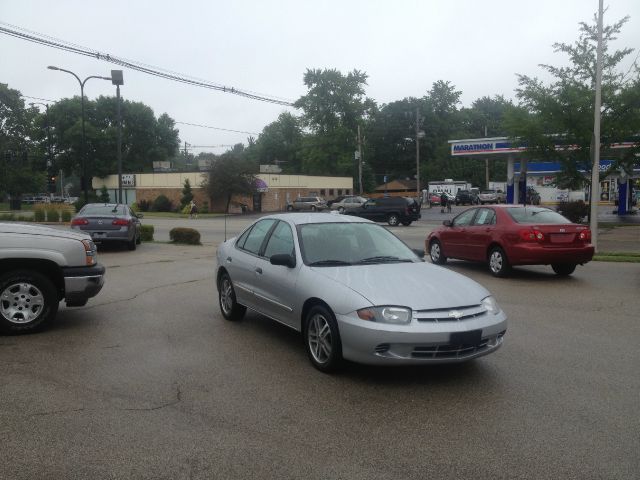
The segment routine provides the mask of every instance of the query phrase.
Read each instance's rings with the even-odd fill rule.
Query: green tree
[[[308,69],[304,75],[304,82],[309,92],[296,101],[295,106],[302,110],[301,123],[311,131],[302,144],[301,173],[310,174],[356,175],[354,153],[357,147],[357,127],[362,124],[375,112],[376,106],[374,101],[365,97],[366,73],[355,70],[345,75],[335,69]]]
[[[250,157],[260,164],[269,164],[278,165],[282,168],[284,173],[300,173],[302,156],[301,151],[303,139],[303,134],[299,119],[290,113],[286,112],[279,115],[278,119],[265,127],[253,146],[248,147],[249,150],[253,150]]]
[[[175,122],[165,114],[156,119],[152,109],[139,102],[124,101],[122,105],[122,163],[124,172],[152,172],[153,161],[165,161],[177,155],[179,145],[178,132],[175,128]],[[117,137],[118,131],[116,98],[102,96],[94,101],[85,99],[85,118],[87,161],[87,175],[102,177],[114,173],[117,169]],[[68,174],[81,171],[82,155],[81,103],[79,97],[59,101],[49,109],[52,137],[57,163]]]
[[[37,146],[33,139],[34,123],[37,114],[35,109],[26,109],[19,91],[10,88],[4,84],[0,84],[0,193],[10,194],[14,200],[18,200],[21,194],[30,192],[35,193],[43,191],[46,185],[46,175],[44,159],[40,152],[36,152]],[[13,201],[13,208],[20,208],[20,201]]]
[[[547,159],[559,159],[562,165],[562,172],[557,181],[561,187],[577,189],[589,181],[579,170],[590,171],[592,164],[593,118],[595,94],[596,51],[597,41],[597,18],[592,24],[580,23],[579,39],[574,44],[558,43],[554,44],[555,51],[568,55],[569,66],[560,67],[541,65],[543,69],[551,75],[552,79],[548,84],[535,77],[519,75],[519,87],[516,92],[522,108],[509,110],[507,122],[510,134],[526,143],[529,157]],[[630,48],[610,51],[611,42],[615,39],[629,18],[625,17],[612,25],[603,28],[602,116],[601,127],[603,153],[616,158],[615,168],[622,166],[628,167],[634,162],[640,143],[636,141],[635,148],[621,150],[617,153],[609,148],[614,143],[631,139],[640,131],[640,71],[635,61],[630,70],[621,68],[623,60],[634,51]]]
[[[192,192],[192,190],[189,179],[187,177],[184,182],[184,185],[182,190],[181,205],[180,209],[182,210],[188,204],[193,200],[194,196]]]
[[[225,212],[229,212],[229,206],[233,195],[250,195],[254,193],[255,189],[255,174],[257,166],[246,158],[244,148],[241,144],[236,144],[233,149],[223,154],[213,164],[211,168],[205,175],[205,181],[203,187],[211,199],[224,201],[225,205]]]
[[[98,201],[101,203],[109,203],[110,201],[110,196],[108,191],[105,185],[104,184],[101,188],[100,193],[98,196]]]

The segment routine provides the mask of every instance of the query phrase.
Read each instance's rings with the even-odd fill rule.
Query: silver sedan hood
[[[405,306],[416,310],[461,307],[480,303],[482,299],[491,294],[483,286],[464,276],[444,268],[423,262],[415,263],[392,263],[342,267],[312,267],[315,272],[326,276],[368,299],[374,305],[392,305]]]

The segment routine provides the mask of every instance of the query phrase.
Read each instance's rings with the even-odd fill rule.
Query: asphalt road
[[[211,236],[200,248],[146,243],[135,252],[108,250],[100,252],[100,261],[108,266],[108,278],[102,293],[81,309],[61,309],[56,324],[38,334],[0,338],[0,479],[75,478],[233,478],[378,479],[399,478],[520,478],[631,479],[640,477],[640,387],[639,310],[640,269],[637,264],[589,263],[569,278],[557,278],[548,267],[522,267],[509,279],[493,279],[484,267],[451,261],[446,266],[475,279],[492,291],[511,321],[503,349],[465,365],[416,368],[375,368],[349,364],[344,372],[331,376],[319,373],[308,362],[299,336],[281,325],[251,313],[240,323],[229,323],[220,316],[213,279],[215,240],[220,226],[211,220]],[[427,222],[393,230],[412,244],[429,228]],[[231,230],[238,230],[248,218],[234,218]]]

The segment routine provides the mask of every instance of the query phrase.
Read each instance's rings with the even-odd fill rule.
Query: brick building
[[[308,196],[317,195],[329,200],[340,195],[353,194],[353,181],[351,177],[308,176],[304,175],[286,175],[278,173],[261,173],[256,175],[257,192],[252,196],[233,196],[230,212],[240,212],[243,204],[250,211],[274,212],[285,210],[287,204],[299,196]],[[181,173],[172,172],[168,173],[123,174],[123,203],[131,204],[145,200],[152,203],[160,194],[167,196],[175,206],[180,203],[185,180],[189,179],[196,204],[201,208],[206,204],[210,212],[223,212],[225,207],[223,200],[210,199],[202,187],[205,177],[202,172],[189,172]],[[112,201],[116,201],[118,189],[117,175],[111,175],[104,178],[93,177],[91,186],[98,193],[105,185]]]

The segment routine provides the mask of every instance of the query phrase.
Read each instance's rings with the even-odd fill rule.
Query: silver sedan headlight
[[[481,303],[486,308],[488,312],[492,314],[497,315],[501,310],[495,299],[491,296],[487,296],[489,297],[484,298]]]
[[[399,306],[381,306],[377,307],[368,307],[357,311],[358,317],[364,320],[375,321],[375,322],[395,324],[407,324],[411,322],[412,314],[412,310],[408,308]]]

